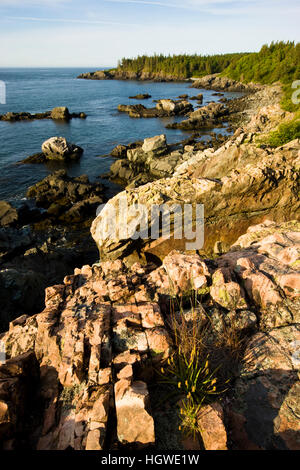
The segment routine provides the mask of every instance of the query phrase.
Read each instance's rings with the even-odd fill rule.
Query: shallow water
[[[204,105],[211,101],[219,99],[213,95],[213,91],[190,89],[188,82],[176,83],[162,83],[127,81],[96,81],[75,79],[79,74],[88,70],[80,68],[50,69],[9,69],[1,68],[0,79],[6,83],[6,105],[0,104],[0,115],[9,111],[18,112],[24,111],[33,113],[47,111],[56,106],[67,106],[71,112],[85,112],[88,116],[86,120],[74,119],[67,123],[61,123],[48,120],[23,121],[14,123],[0,122],[0,199],[19,200],[24,197],[27,188],[61,166],[53,163],[45,165],[16,165],[17,162],[32,154],[40,152],[43,141],[53,136],[63,136],[69,141],[82,147],[85,151],[80,161],[67,166],[69,176],[87,174],[92,181],[108,171],[113,160],[110,156],[98,157],[109,153],[117,145],[121,143],[125,144],[148,137],[165,133],[170,144],[187,137],[190,134],[180,130],[166,129],[165,125],[181,118],[147,119],[132,119],[126,114],[118,113],[117,108],[118,104],[141,103],[148,107],[154,106],[152,99],[173,98],[185,93],[191,96],[201,92],[204,96]],[[150,93],[151,99],[139,101],[127,98],[140,93]],[[229,98],[241,95],[238,93],[224,93]],[[224,129],[217,129],[216,132],[224,132]],[[114,192],[114,186],[110,185],[111,191]],[[203,135],[207,135],[207,130]]]

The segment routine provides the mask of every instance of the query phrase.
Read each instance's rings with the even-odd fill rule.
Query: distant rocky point
[[[227,77],[223,77],[218,74],[211,74],[198,79],[194,79],[194,81],[190,88],[208,89],[217,91],[238,92],[254,92],[264,87],[260,85],[252,83],[245,84],[228,78]]]
[[[42,152],[34,154],[26,158],[19,163],[25,164],[29,163],[34,164],[38,164],[53,160],[65,162],[72,160],[78,160],[81,156],[83,152],[82,148],[74,144],[70,143],[63,137],[51,137],[51,138],[42,143]]]

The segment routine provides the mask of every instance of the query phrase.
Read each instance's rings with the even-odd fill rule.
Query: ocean
[[[219,98],[212,95],[214,91],[191,89],[189,82],[165,83],[108,80],[100,81],[75,79],[79,74],[91,70],[83,68],[42,68],[36,69],[0,68],[0,79],[6,83],[6,104],[0,104],[0,113],[25,111],[31,113],[44,112],[58,106],[67,106],[70,112],[83,112],[87,114],[87,119],[73,119],[69,122],[57,122],[50,120],[40,120],[13,122],[0,122],[0,200],[19,201],[26,196],[26,189],[63,165],[55,163],[18,165],[17,162],[28,156],[41,151],[41,145],[47,139],[53,136],[61,136],[83,148],[84,153],[80,161],[66,166],[69,176],[87,174],[91,181],[101,181],[100,175],[109,171],[110,166],[114,159],[108,155],[116,145],[131,142],[164,133],[170,144],[188,137],[189,133],[180,130],[166,129],[166,124],[183,118],[145,119],[132,119],[126,114],[117,112],[117,104],[132,104],[141,103],[148,107],[153,106],[152,99],[174,98],[185,93],[191,96],[202,92],[204,96],[204,105],[211,101],[215,101]],[[141,101],[129,99],[129,97],[141,93],[150,93],[151,99]],[[105,184],[109,185],[108,192],[112,194],[118,189],[112,184],[104,180]],[[230,98],[241,95],[239,93],[225,93],[226,97]],[[203,138],[206,138],[209,131],[203,131]],[[216,129],[215,132],[224,132],[224,129]]]

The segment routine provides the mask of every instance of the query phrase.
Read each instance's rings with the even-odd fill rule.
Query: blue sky
[[[115,66],[119,58],[130,57],[145,53],[215,53],[259,50],[262,44],[277,40],[299,40],[300,0],[121,0],[0,0],[0,42],[1,46],[0,67],[15,66],[73,66],[99,68],[103,66]]]

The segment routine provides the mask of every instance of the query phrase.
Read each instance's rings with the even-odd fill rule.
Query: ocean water
[[[0,79],[6,83],[6,104],[0,104],[0,115],[9,111],[18,112],[24,111],[32,113],[48,111],[57,106],[67,106],[71,112],[86,112],[87,120],[73,119],[67,124],[48,120],[23,121],[11,123],[0,121],[0,200],[17,201],[25,197],[27,188],[43,178],[56,169],[62,168],[61,164],[53,163],[42,165],[17,165],[17,162],[32,154],[40,152],[43,141],[53,136],[63,136],[69,141],[83,147],[84,153],[79,163],[68,164],[66,168],[70,176],[87,174],[92,181],[101,180],[100,175],[109,171],[113,158],[107,155],[117,144],[124,144],[156,135],[165,133],[170,144],[187,137],[189,133],[165,128],[166,124],[181,118],[147,119],[132,119],[126,114],[117,112],[118,104],[141,103],[148,107],[153,106],[152,99],[173,98],[185,93],[191,96],[202,92],[204,96],[204,104],[219,98],[212,95],[213,91],[190,89],[188,82],[176,83],[162,83],[127,81],[102,81],[80,80],[75,78],[81,73],[89,71],[83,68],[56,68],[24,69],[0,68]],[[151,99],[142,101],[130,100],[129,97],[140,93],[150,93]],[[240,95],[237,93],[226,93],[225,96],[229,98]],[[111,183],[107,193],[117,190]],[[217,129],[216,132],[224,132],[224,129]],[[203,139],[208,134],[203,131]]]

